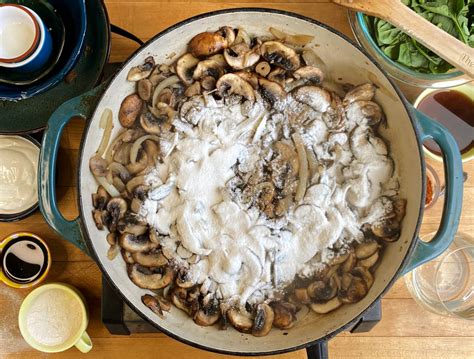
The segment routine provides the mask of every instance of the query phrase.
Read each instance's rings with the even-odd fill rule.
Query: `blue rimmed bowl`
[[[379,63],[390,76],[403,83],[413,86],[423,88],[446,88],[458,86],[466,83],[472,80],[461,72],[454,69],[445,73],[435,74],[420,73],[398,63],[387,56],[381,50],[372,36],[364,14],[359,12],[354,12],[349,10],[348,15],[351,28],[358,43],[362,47]]]
[[[56,64],[49,74],[38,81],[32,84],[22,86],[10,84],[0,84],[0,100],[15,101],[26,99],[39,94],[48,90],[60,83],[76,64],[84,47],[84,40],[87,28],[86,4],[86,0],[48,0],[16,0],[16,4],[25,6],[34,10],[47,6],[53,8],[56,15],[62,19],[65,27],[65,40],[61,55]],[[11,1],[9,0],[0,0],[0,5]],[[87,0],[89,2],[94,0]]]

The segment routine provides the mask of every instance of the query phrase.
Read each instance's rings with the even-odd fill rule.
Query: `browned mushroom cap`
[[[143,79],[137,82],[137,92],[139,96],[143,101],[147,101],[150,100],[152,93],[153,85],[150,80],[146,79]]]
[[[123,218],[128,208],[127,203],[122,197],[115,197],[111,199],[110,199],[108,203],[106,208],[110,218],[109,228],[110,228],[114,229],[111,231],[114,231],[119,222],[119,220]]]
[[[274,302],[270,304],[273,309],[274,315],[273,326],[280,329],[287,329],[292,328],[296,319],[295,313],[297,311],[285,304],[289,304],[290,303]]]
[[[210,76],[205,76],[200,80],[201,88],[207,91],[210,91],[214,89],[216,85],[216,80],[214,77]]]
[[[185,90],[184,95],[188,97],[193,97],[191,96],[199,95],[201,92],[201,86],[200,82],[195,82],[192,84]],[[215,84],[215,79],[214,82]]]
[[[176,73],[183,83],[187,85],[191,84],[193,81],[193,74],[194,70],[200,61],[190,53],[186,53],[177,60],[176,65]]]
[[[340,300],[344,303],[355,303],[359,301],[364,298],[367,293],[368,289],[366,283],[361,277],[353,276],[348,273],[345,274],[343,274],[341,281],[341,288],[338,295]]]
[[[197,312],[194,317],[195,323],[201,326],[210,326],[216,323],[220,318],[219,302],[215,298],[211,298],[205,304],[203,299],[203,305]]]
[[[154,290],[163,288],[167,286],[173,281],[174,275],[173,270],[169,267],[149,268],[135,264],[128,266],[128,273],[131,280],[139,287],[145,289],[149,289]]]
[[[188,45],[190,51],[194,56],[199,57],[204,57],[212,55],[217,53],[221,51],[228,46],[228,42],[225,37],[221,34],[217,32],[205,32],[198,34],[192,38]]]
[[[174,288],[171,292],[171,300],[174,305],[179,309],[184,311],[185,312],[190,316],[192,312],[192,308],[186,300],[187,296],[187,292],[186,289],[182,288]]]
[[[331,95],[328,91],[320,87],[314,86],[301,86],[292,91],[293,96],[297,101],[305,104],[311,107],[316,111],[324,113],[330,109],[332,100]]]
[[[355,249],[355,254],[358,259],[362,259],[367,258],[374,254],[378,249],[379,248],[379,244],[374,240],[369,240],[358,244]]]
[[[270,63],[283,68],[290,71],[294,71],[300,67],[300,59],[298,54],[292,49],[284,45],[280,42],[276,41],[267,41],[262,44],[260,48],[261,54],[264,59]]]
[[[314,301],[319,302],[323,302],[328,300],[332,298],[337,295],[338,287],[335,279],[333,275],[329,281],[325,282],[321,281],[316,281],[310,284],[307,289],[308,294],[312,299]]]
[[[132,67],[129,72],[127,78],[128,81],[138,81],[147,78],[152,72],[154,68],[155,64],[154,60],[152,56],[148,56],[145,60],[144,64],[140,65],[141,66]]]
[[[219,54],[212,56],[208,59],[200,61],[197,65],[193,73],[193,79],[198,80],[206,76],[211,76],[217,79],[222,76],[224,72],[224,68],[225,68],[227,64],[223,55]]]
[[[251,85],[246,81],[237,75],[232,73],[230,73],[223,76],[217,81],[216,86],[217,89],[221,95],[227,95],[236,94],[241,96],[250,101],[255,101],[255,94],[253,89]]]
[[[373,284],[374,280],[373,276],[369,270],[368,268],[359,266],[359,267],[354,268],[352,272],[355,275],[363,279],[368,289],[370,289]]]
[[[227,318],[234,328],[241,332],[245,333],[249,333],[252,329],[253,325],[253,321],[248,315],[242,313],[238,310],[236,308],[232,308],[227,311]]]
[[[104,177],[107,175],[108,171],[108,165],[107,161],[103,158],[97,155],[95,155],[89,159],[89,167],[94,176],[99,177]]]
[[[368,101],[372,100],[375,95],[375,86],[371,83],[368,83],[357,86],[347,93],[344,98],[343,103],[344,106],[347,106],[352,103],[356,101]]]
[[[259,83],[260,87],[259,88],[262,97],[268,101],[272,104],[282,100],[286,95],[286,93],[282,86],[275,82],[263,78],[259,78]]]
[[[133,93],[124,98],[121,104],[119,112],[119,120],[122,126],[128,128],[133,127],[134,124],[141,111],[143,106],[143,102],[141,98],[135,93]]]
[[[150,251],[157,246],[149,240],[147,236],[136,236],[132,234],[128,233],[123,233],[119,239],[119,243],[122,248],[128,252],[133,253],[142,252],[146,252]],[[133,260],[135,260],[132,255]]]
[[[160,267],[168,264],[168,259],[159,251],[153,250],[149,252],[133,252],[132,255],[134,262],[143,266],[150,267]]]
[[[372,224],[371,229],[374,235],[382,239],[387,242],[392,242],[397,240],[400,234],[400,223],[394,218],[388,218],[376,222],[376,223]]]
[[[340,307],[342,304],[341,300],[338,297],[334,297],[334,298],[326,302],[318,303],[312,303],[310,304],[310,308],[315,312],[319,314],[325,314],[330,312]]]
[[[164,318],[162,309],[160,303],[156,297],[148,294],[144,294],[141,299],[144,305],[145,305],[161,318]]]
[[[366,268],[370,268],[376,264],[379,258],[379,252],[377,251],[369,257],[358,261],[358,266],[361,266]]]
[[[303,304],[309,304],[311,301],[311,297],[309,296],[307,288],[297,288],[294,290],[294,294],[297,300]]]
[[[127,264],[133,264],[134,262],[133,258],[131,253],[126,251],[127,250],[123,249],[121,251],[122,257]]]
[[[98,188],[96,193],[92,194],[92,200],[93,206],[95,209],[104,210],[110,198],[110,196],[103,186],[100,185]]]
[[[168,116],[164,115],[158,116],[160,117],[155,117],[152,113],[148,111],[145,111],[141,114],[140,119],[140,124],[143,129],[149,134],[153,134],[157,135],[161,133],[161,126],[168,121]]]
[[[271,330],[274,318],[274,313],[272,308],[266,303],[261,303],[263,304],[258,305],[255,318],[253,323],[252,334],[257,337],[262,337],[267,335]]]
[[[317,84],[318,85],[322,83],[324,79],[324,74],[320,68],[313,66],[305,66],[300,68],[293,73],[293,76],[297,79],[304,79],[311,83]]]

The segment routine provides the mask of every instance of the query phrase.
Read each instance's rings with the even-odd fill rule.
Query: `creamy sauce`
[[[191,122],[198,125],[181,134],[176,147],[146,178],[152,189],[139,212],[159,234],[163,252],[180,266],[188,268],[193,281],[201,285],[201,291],[215,293],[216,297],[237,304],[260,302],[275,295],[297,277],[308,277],[322,268],[328,247],[363,240],[362,224],[375,221],[389,211],[382,195],[396,195],[398,183],[386,146],[370,129],[355,109],[343,132],[335,136],[328,129],[320,114],[288,97],[284,103],[279,104],[276,115],[266,109],[257,101],[245,116],[241,110],[241,105],[225,106],[210,102],[195,112]],[[261,161],[264,150],[281,137],[281,131],[292,117],[296,121],[303,116],[311,117],[312,121],[301,135],[307,151],[312,150],[320,163],[329,163],[324,172],[315,174],[310,180],[303,200],[291,206],[281,219],[269,220],[253,207],[248,208],[229,194],[228,183],[235,175],[236,166],[250,172]],[[198,257],[195,264],[186,260],[194,254]]]
[[[12,214],[21,212],[33,206],[38,200],[37,187],[37,171],[39,156],[39,148],[24,138],[17,136],[0,136],[0,214]]]

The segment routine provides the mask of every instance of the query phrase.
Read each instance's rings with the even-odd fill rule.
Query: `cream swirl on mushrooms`
[[[307,304],[317,313],[327,313],[345,303],[353,303],[364,297],[373,283],[373,267],[378,262],[381,245],[397,239],[404,213],[404,201],[399,198],[395,163],[377,129],[383,118],[383,111],[374,100],[376,89],[371,83],[355,86],[347,93],[330,90],[324,86],[324,74],[310,59],[315,57],[279,40],[252,39],[243,31],[224,27],[213,33],[200,33],[190,43],[190,52],[181,56],[173,67],[155,65],[152,57],[130,71],[129,81],[137,81],[137,93],[127,96],[122,103],[119,115],[121,123],[127,129],[105,149],[103,144],[91,161],[91,169],[101,186],[94,196],[94,218],[99,228],[109,227],[110,259],[121,249],[131,280],[142,288],[160,290],[171,285],[167,297],[147,295],[141,299],[157,314],[169,309],[168,300],[191,316],[200,325],[211,325],[225,318],[238,330],[260,336],[266,335],[273,326],[285,330],[293,325],[298,305]],[[111,127],[104,124],[106,134]]]

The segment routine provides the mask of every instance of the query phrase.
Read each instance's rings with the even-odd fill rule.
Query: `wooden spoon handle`
[[[470,77],[474,79],[474,49],[460,41],[436,26],[404,5],[401,1],[395,0],[332,0],[336,3],[380,18],[387,21],[403,31],[423,45],[434,52]]]

